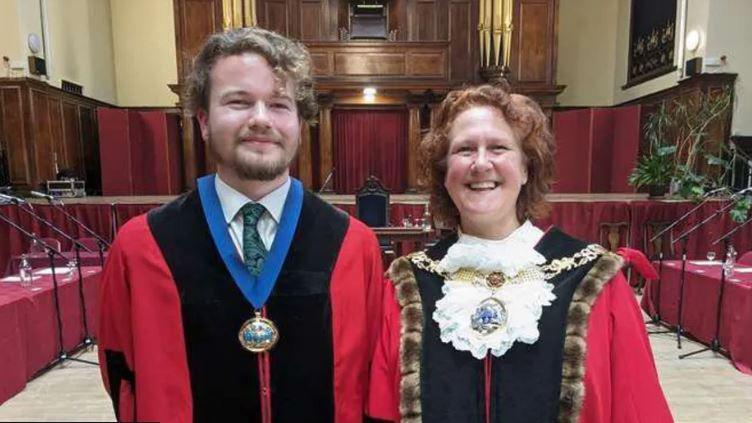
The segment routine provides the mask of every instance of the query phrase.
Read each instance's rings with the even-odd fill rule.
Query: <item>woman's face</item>
[[[491,237],[504,237],[520,225],[516,215],[516,205],[520,190],[527,181],[526,161],[519,141],[499,110],[486,106],[476,106],[462,112],[455,119],[450,127],[446,177],[444,184],[453,202],[459,211],[463,231],[472,235]]]

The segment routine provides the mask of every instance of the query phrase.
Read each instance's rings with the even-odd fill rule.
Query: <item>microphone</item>
[[[40,198],[46,199],[47,201],[51,203],[57,200],[56,198],[50,195],[36,191],[30,191],[30,194],[35,197]]]
[[[24,204],[28,202],[22,198],[6,194],[4,194],[0,193],[0,199],[6,200],[11,202],[15,204]]]
[[[731,197],[732,200],[737,198],[742,195],[746,194],[748,192],[752,191],[752,187],[748,187],[746,188],[741,190],[733,194]]]
[[[720,192],[724,192],[729,191],[729,188],[727,187],[722,187],[706,192],[703,196],[703,198],[707,198],[712,196]],[[32,195],[34,195],[34,192],[32,192]]]

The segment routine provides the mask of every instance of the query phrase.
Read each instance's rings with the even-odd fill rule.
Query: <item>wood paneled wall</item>
[[[448,47],[446,42],[427,42],[421,43],[399,42],[350,42],[346,43],[330,42],[308,43],[313,65],[313,73],[319,82],[361,82],[365,85],[380,81],[399,80],[409,79],[414,82],[433,79],[437,84],[446,85],[449,76],[448,67]]]
[[[0,78],[0,141],[8,159],[10,181],[15,187],[23,189],[37,189],[48,180],[55,180],[55,162],[59,170],[72,168],[87,181],[87,187],[95,191],[101,187],[98,137],[95,111],[97,106],[107,106],[102,102],[64,92],[41,81],[28,78]]]
[[[692,99],[696,99],[699,94],[716,93],[725,89],[730,89],[732,97],[732,105],[725,118],[716,120],[706,131],[713,143],[706,144],[703,152],[719,156],[723,156],[722,145],[731,137],[731,126],[733,114],[733,103],[734,88],[737,78],[737,74],[727,73],[718,73],[714,74],[706,73],[681,80],[676,86],[624,103],[623,105],[641,105],[641,128],[643,128],[649,116],[657,111],[661,104],[665,102],[669,106],[675,101],[681,101],[685,102]],[[699,160],[697,170],[702,173],[709,174],[716,174],[717,170],[707,164],[705,160]],[[640,152],[646,151],[649,147],[648,143],[643,134],[640,143]]]
[[[389,3],[389,30],[397,30],[397,42],[448,42],[448,79],[457,82],[478,81],[477,68],[479,61],[477,45],[477,22],[478,18],[477,1],[467,0],[394,0]],[[348,1],[341,0],[257,0],[259,26],[276,31],[290,37],[304,41],[308,46],[323,41],[337,41],[339,28],[348,26]],[[376,48],[389,43],[376,41],[371,44]]]
[[[401,106],[415,109],[435,105],[451,88],[482,82],[479,71],[478,0],[392,0],[388,2],[388,31],[396,30],[396,41],[338,41],[339,28],[348,28],[348,0],[256,0],[258,25],[304,42],[312,52],[321,110],[318,125],[310,128],[317,136],[307,134],[313,154],[302,152],[299,161],[305,174],[312,177],[312,186],[320,186],[331,169],[331,127],[329,118],[332,108],[347,105],[368,106],[355,98],[366,84],[376,83],[380,93],[385,92],[393,99],[402,99]],[[514,0],[513,36],[509,79],[513,90],[534,97],[548,113],[555,104],[556,95],[564,88],[555,84],[558,0]],[[193,58],[208,35],[222,29],[222,0],[173,0],[175,12],[178,77],[178,85],[171,87],[179,94]],[[195,177],[210,169],[191,116],[184,115],[183,123],[184,181],[186,186],[192,186]],[[419,128],[426,126],[415,113],[413,131],[419,140]],[[431,98],[431,105],[420,98]]]
[[[478,44],[478,2],[473,0],[394,0],[389,2],[389,29],[397,31],[396,41],[405,45],[412,43],[446,43],[446,80],[453,86],[480,82]],[[555,76],[558,0],[515,0],[513,22],[514,29],[512,46],[510,79],[515,90],[535,97],[547,108],[553,106],[556,94],[563,88],[556,85]],[[292,38],[301,40],[312,47],[328,42],[344,46],[352,42],[338,42],[338,28],[348,27],[348,2],[344,0],[256,0],[258,26],[276,31]],[[192,59],[208,35],[222,29],[222,0],[173,0],[175,13],[178,77],[180,86],[190,70]],[[370,43],[374,49],[392,49],[387,41]],[[405,74],[402,82],[407,84],[418,75]],[[369,74],[378,76],[379,68]]]
[[[222,6],[222,0],[173,0],[178,78],[178,83],[169,87],[179,96],[179,105],[183,103],[183,91],[185,78],[191,73],[193,59],[197,54],[208,36],[221,30],[223,25]],[[183,179],[183,187],[194,187],[196,177],[201,176],[211,164],[207,162],[206,146],[201,142],[201,137],[196,120],[184,110],[181,121],[182,133]]]
[[[222,29],[222,0],[173,0],[174,13],[178,76],[179,85],[191,71],[193,58],[198,53],[204,42],[209,35]]]

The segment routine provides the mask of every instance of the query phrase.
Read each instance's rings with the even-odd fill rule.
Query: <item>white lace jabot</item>
[[[527,221],[503,240],[489,240],[461,234],[457,242],[451,246],[436,268],[443,273],[452,275],[460,269],[472,269],[484,274],[499,272],[514,283],[506,283],[496,289],[448,277],[442,289],[444,296],[437,302],[433,318],[439,324],[441,340],[462,351],[468,351],[476,358],[483,359],[489,351],[495,356],[500,357],[517,341],[532,344],[539,338],[538,323],[544,306],[550,305],[557,297],[552,293],[553,285],[546,282],[538,267],[547,261],[534,247],[545,233]],[[502,302],[507,314],[505,324],[500,329],[488,334],[477,333],[471,326],[471,318],[480,304],[489,299]],[[523,270],[529,277],[514,280]],[[530,274],[541,276],[529,278]]]

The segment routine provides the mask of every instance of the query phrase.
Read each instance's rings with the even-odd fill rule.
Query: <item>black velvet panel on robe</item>
[[[148,214],[148,223],[172,273],[180,298],[195,422],[220,421],[261,421],[257,355],[243,349],[238,342],[238,331],[242,324],[253,315],[253,308],[235,284],[216,250],[205,219],[198,194],[193,192]],[[281,338],[270,354],[272,415],[275,422],[332,421],[334,410],[333,375],[333,348],[329,288],[331,275],[349,224],[348,216],[306,191],[296,232],[279,278],[267,304],[267,315],[278,327]]]
[[[492,357],[492,374],[490,411],[493,422],[551,422],[556,420],[562,372],[563,348],[569,305],[576,288],[595,262],[593,261],[568,272],[564,272],[551,280],[557,298],[550,306],[544,307],[542,316],[539,321],[540,339],[532,345],[517,342],[501,357]],[[423,421],[428,423],[453,421],[485,423],[485,386],[484,361],[476,359],[467,351],[457,351],[452,345],[441,342],[439,326],[433,319],[436,301],[443,297],[441,290],[443,278],[413,266],[418,283],[425,318],[421,362],[421,393]],[[588,245],[555,229],[550,229],[535,248],[548,260],[571,256]],[[453,235],[438,243],[426,253],[432,258],[439,261],[458,238]]]
[[[125,356],[122,352],[118,352],[109,350],[105,350],[107,369],[107,378],[110,384],[110,391],[118,393],[120,392],[122,382],[129,382],[131,387],[135,387],[135,380],[133,372],[129,368],[126,362]],[[111,395],[114,411],[116,416],[120,415],[120,395]],[[132,415],[136,415],[135,410]]]

